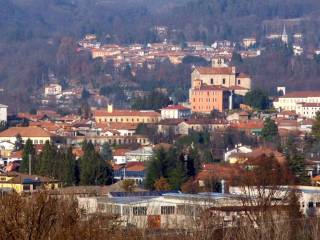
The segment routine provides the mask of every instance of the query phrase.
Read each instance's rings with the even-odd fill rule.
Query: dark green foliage
[[[320,141],[320,112],[317,112],[314,124],[313,123],[311,135],[313,136],[316,141]]]
[[[31,156],[31,160],[32,160],[31,164],[32,168],[32,173],[34,172],[35,164],[35,160],[36,154],[35,149],[31,140],[29,139],[28,139],[25,144],[23,150],[21,165],[19,170],[21,171],[19,172],[28,173],[29,171],[29,155]]]
[[[269,101],[268,96],[264,91],[257,89],[258,90],[253,90],[247,93],[244,98],[244,103],[256,109],[262,110],[267,109],[269,105]]]
[[[15,151],[21,150],[23,147],[23,142],[22,138],[20,134],[18,134],[16,135],[15,148],[14,146]]]
[[[110,183],[112,179],[112,169],[110,165],[105,161],[95,149],[94,146],[91,141],[87,142],[84,142],[82,148],[84,152],[84,154],[81,158],[79,164],[80,162],[79,168],[80,166],[80,184],[83,185],[97,185],[101,184],[101,185]]]
[[[264,126],[261,132],[261,135],[264,140],[267,141],[271,142],[277,139],[279,135],[278,134],[278,128],[276,124],[273,119],[267,118],[264,122]]]
[[[309,183],[309,178],[306,173],[305,164],[305,160],[303,155],[298,149],[298,147],[293,137],[289,137],[285,146],[284,151],[288,164],[289,168],[294,176],[296,177],[297,181],[301,184],[305,184]]]
[[[37,174],[41,175],[42,176],[48,176],[53,177],[57,176],[57,172],[59,171],[57,168],[57,160],[59,156],[58,156],[56,147],[48,141],[46,141],[42,150],[37,160],[36,170]]]
[[[112,150],[109,144],[108,143],[104,143],[101,148],[101,150],[100,154],[103,160],[104,159],[105,161],[112,160],[113,156],[112,154]]]

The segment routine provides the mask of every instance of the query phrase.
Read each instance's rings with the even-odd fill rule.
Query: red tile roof
[[[170,105],[166,107],[161,110],[190,110],[190,109],[181,105]]]
[[[298,98],[315,97],[320,97],[320,91],[294,91],[296,92],[291,92],[286,94],[286,95],[279,97],[280,98]]]
[[[196,67],[195,70],[197,70],[200,74],[209,75],[221,74],[230,75],[234,74],[232,70],[232,67]]]
[[[0,137],[14,137],[19,134],[23,137],[53,137],[54,135],[47,131],[39,127],[35,126],[32,126],[28,127],[12,127],[0,133]]]
[[[106,111],[108,110],[97,110],[93,112],[94,116],[102,116],[100,117],[109,116],[132,116],[149,117],[160,117],[160,115],[158,112],[152,111],[143,111],[125,110],[114,110],[111,112]]]

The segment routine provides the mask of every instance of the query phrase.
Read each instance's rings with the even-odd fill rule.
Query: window
[[[239,78],[238,80],[238,85],[242,84],[241,83],[241,80]]]
[[[133,207],[133,215],[139,216],[143,215],[147,215],[147,207]]]
[[[308,202],[308,208],[313,208],[314,207],[314,203],[312,202]]]
[[[211,78],[211,83],[213,86],[213,78]]]
[[[224,77],[223,79],[223,84],[227,83],[226,82],[226,79]]]
[[[175,207],[173,206],[161,206],[161,215],[170,215],[175,213]]]

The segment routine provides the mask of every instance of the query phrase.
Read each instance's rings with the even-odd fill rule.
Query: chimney
[[[113,105],[112,104],[108,104],[107,109],[107,110],[108,113],[112,113],[113,111]]]

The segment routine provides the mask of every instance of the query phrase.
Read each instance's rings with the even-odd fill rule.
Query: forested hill
[[[69,37],[73,43],[69,43],[69,47],[87,33],[96,33],[101,41],[112,43],[143,43],[159,41],[151,29],[155,26],[167,26],[178,34],[175,39],[179,43],[186,41],[199,40],[209,43],[219,39],[237,40],[254,34],[258,36],[264,34],[263,22],[267,20],[296,18],[302,19],[301,30],[306,35],[306,40],[314,44],[318,44],[320,37],[319,27],[320,0],[192,0],[26,0],[0,0],[0,87],[8,91],[0,94],[0,102],[5,103],[21,102],[27,104],[28,93],[32,93],[43,86],[43,80],[50,69],[60,73],[60,77],[67,73],[69,68],[77,69],[77,63],[81,62],[72,55],[67,58],[73,60],[73,65],[65,66],[60,70],[56,60],[64,52],[66,41],[62,43],[61,38]],[[81,73],[72,77],[84,77]],[[310,81],[310,87],[314,83]]]

